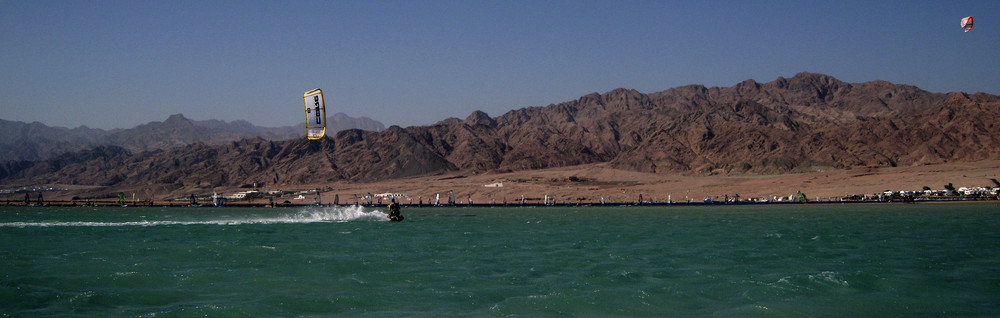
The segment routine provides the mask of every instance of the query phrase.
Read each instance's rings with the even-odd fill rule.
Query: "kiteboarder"
[[[404,219],[403,218],[400,213],[400,205],[396,202],[397,201],[393,198],[388,206],[389,214],[388,213],[389,220],[395,222],[401,221]]]

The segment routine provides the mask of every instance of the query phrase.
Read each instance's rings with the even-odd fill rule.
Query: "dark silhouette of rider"
[[[393,198],[388,206],[389,214],[389,219],[392,220],[396,220],[400,218],[401,217],[400,210],[400,205],[396,202],[397,201]]]

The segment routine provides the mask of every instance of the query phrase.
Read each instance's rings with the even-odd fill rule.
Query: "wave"
[[[338,206],[334,207],[309,207],[290,213],[283,213],[275,215],[265,214],[256,214],[246,216],[214,215],[207,219],[183,220],[156,220],[122,221],[118,222],[112,221],[101,222],[97,221],[52,221],[28,222],[12,222],[0,223],[0,227],[119,227],[137,226],[141,227],[183,225],[236,225],[259,224],[289,224],[322,223],[360,221],[388,221],[388,215],[384,212],[376,210],[372,211],[366,211],[360,206]]]

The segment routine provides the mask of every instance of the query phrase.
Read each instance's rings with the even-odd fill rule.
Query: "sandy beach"
[[[546,198],[557,203],[617,203],[636,203],[641,195],[643,202],[703,202],[707,197],[719,201],[739,195],[740,200],[765,199],[772,202],[779,197],[786,198],[800,190],[809,200],[834,201],[849,195],[872,195],[886,191],[921,190],[925,187],[942,190],[949,182],[955,187],[1000,187],[996,177],[1000,170],[1000,160],[885,168],[871,167],[774,175],[714,175],[654,174],[615,169],[599,164],[495,174],[472,174],[454,173],[363,183],[346,181],[320,184],[288,185],[268,185],[257,190],[264,191],[282,190],[287,194],[275,199],[275,203],[310,204],[315,200],[315,195],[306,195],[301,200],[289,192],[322,189],[322,203],[352,204],[370,194],[395,193],[405,195],[400,201],[404,204],[431,204],[439,194],[441,204],[447,203],[449,191],[454,190],[457,204],[485,204],[520,203],[522,196],[527,204],[542,204]],[[168,192],[161,186],[118,188],[60,185],[40,185],[64,190],[44,192],[46,202],[72,204],[74,197],[95,199],[113,205],[118,197],[103,197],[117,192],[136,193],[137,205],[152,194],[159,205],[185,204],[192,193],[204,200],[214,193],[230,195],[248,188],[186,188]],[[8,193],[0,199],[17,203],[23,202],[24,193]],[[231,204],[267,204],[267,198],[250,201],[230,201]],[[30,192],[32,203],[36,201],[36,192]]]
[[[339,197],[340,203],[354,203],[355,196],[362,197],[368,194],[399,193],[408,195],[410,200],[404,199],[403,203],[431,203],[439,193],[442,202],[446,202],[450,190],[454,190],[457,203],[468,203],[470,197],[476,204],[520,202],[522,195],[530,203],[541,203],[546,196],[560,202],[598,203],[603,199],[608,202],[637,202],[641,194],[645,202],[666,202],[668,198],[674,202],[700,202],[707,198],[721,199],[739,194],[741,199],[787,197],[801,190],[811,200],[828,200],[856,194],[862,195],[880,193],[884,191],[921,190],[926,186],[932,189],[943,189],[949,182],[955,187],[1000,187],[995,177],[1000,171],[1000,161],[993,161],[885,168],[872,167],[776,175],[710,176],[664,175],[612,169],[600,164],[498,174],[467,175],[459,173],[368,183],[340,182],[313,186],[327,190],[322,195],[323,202],[328,203]]]

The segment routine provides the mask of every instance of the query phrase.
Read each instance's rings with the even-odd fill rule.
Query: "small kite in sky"
[[[964,29],[964,32],[970,32],[973,27],[973,17],[969,16],[968,17],[962,18],[961,21],[961,25]]]

